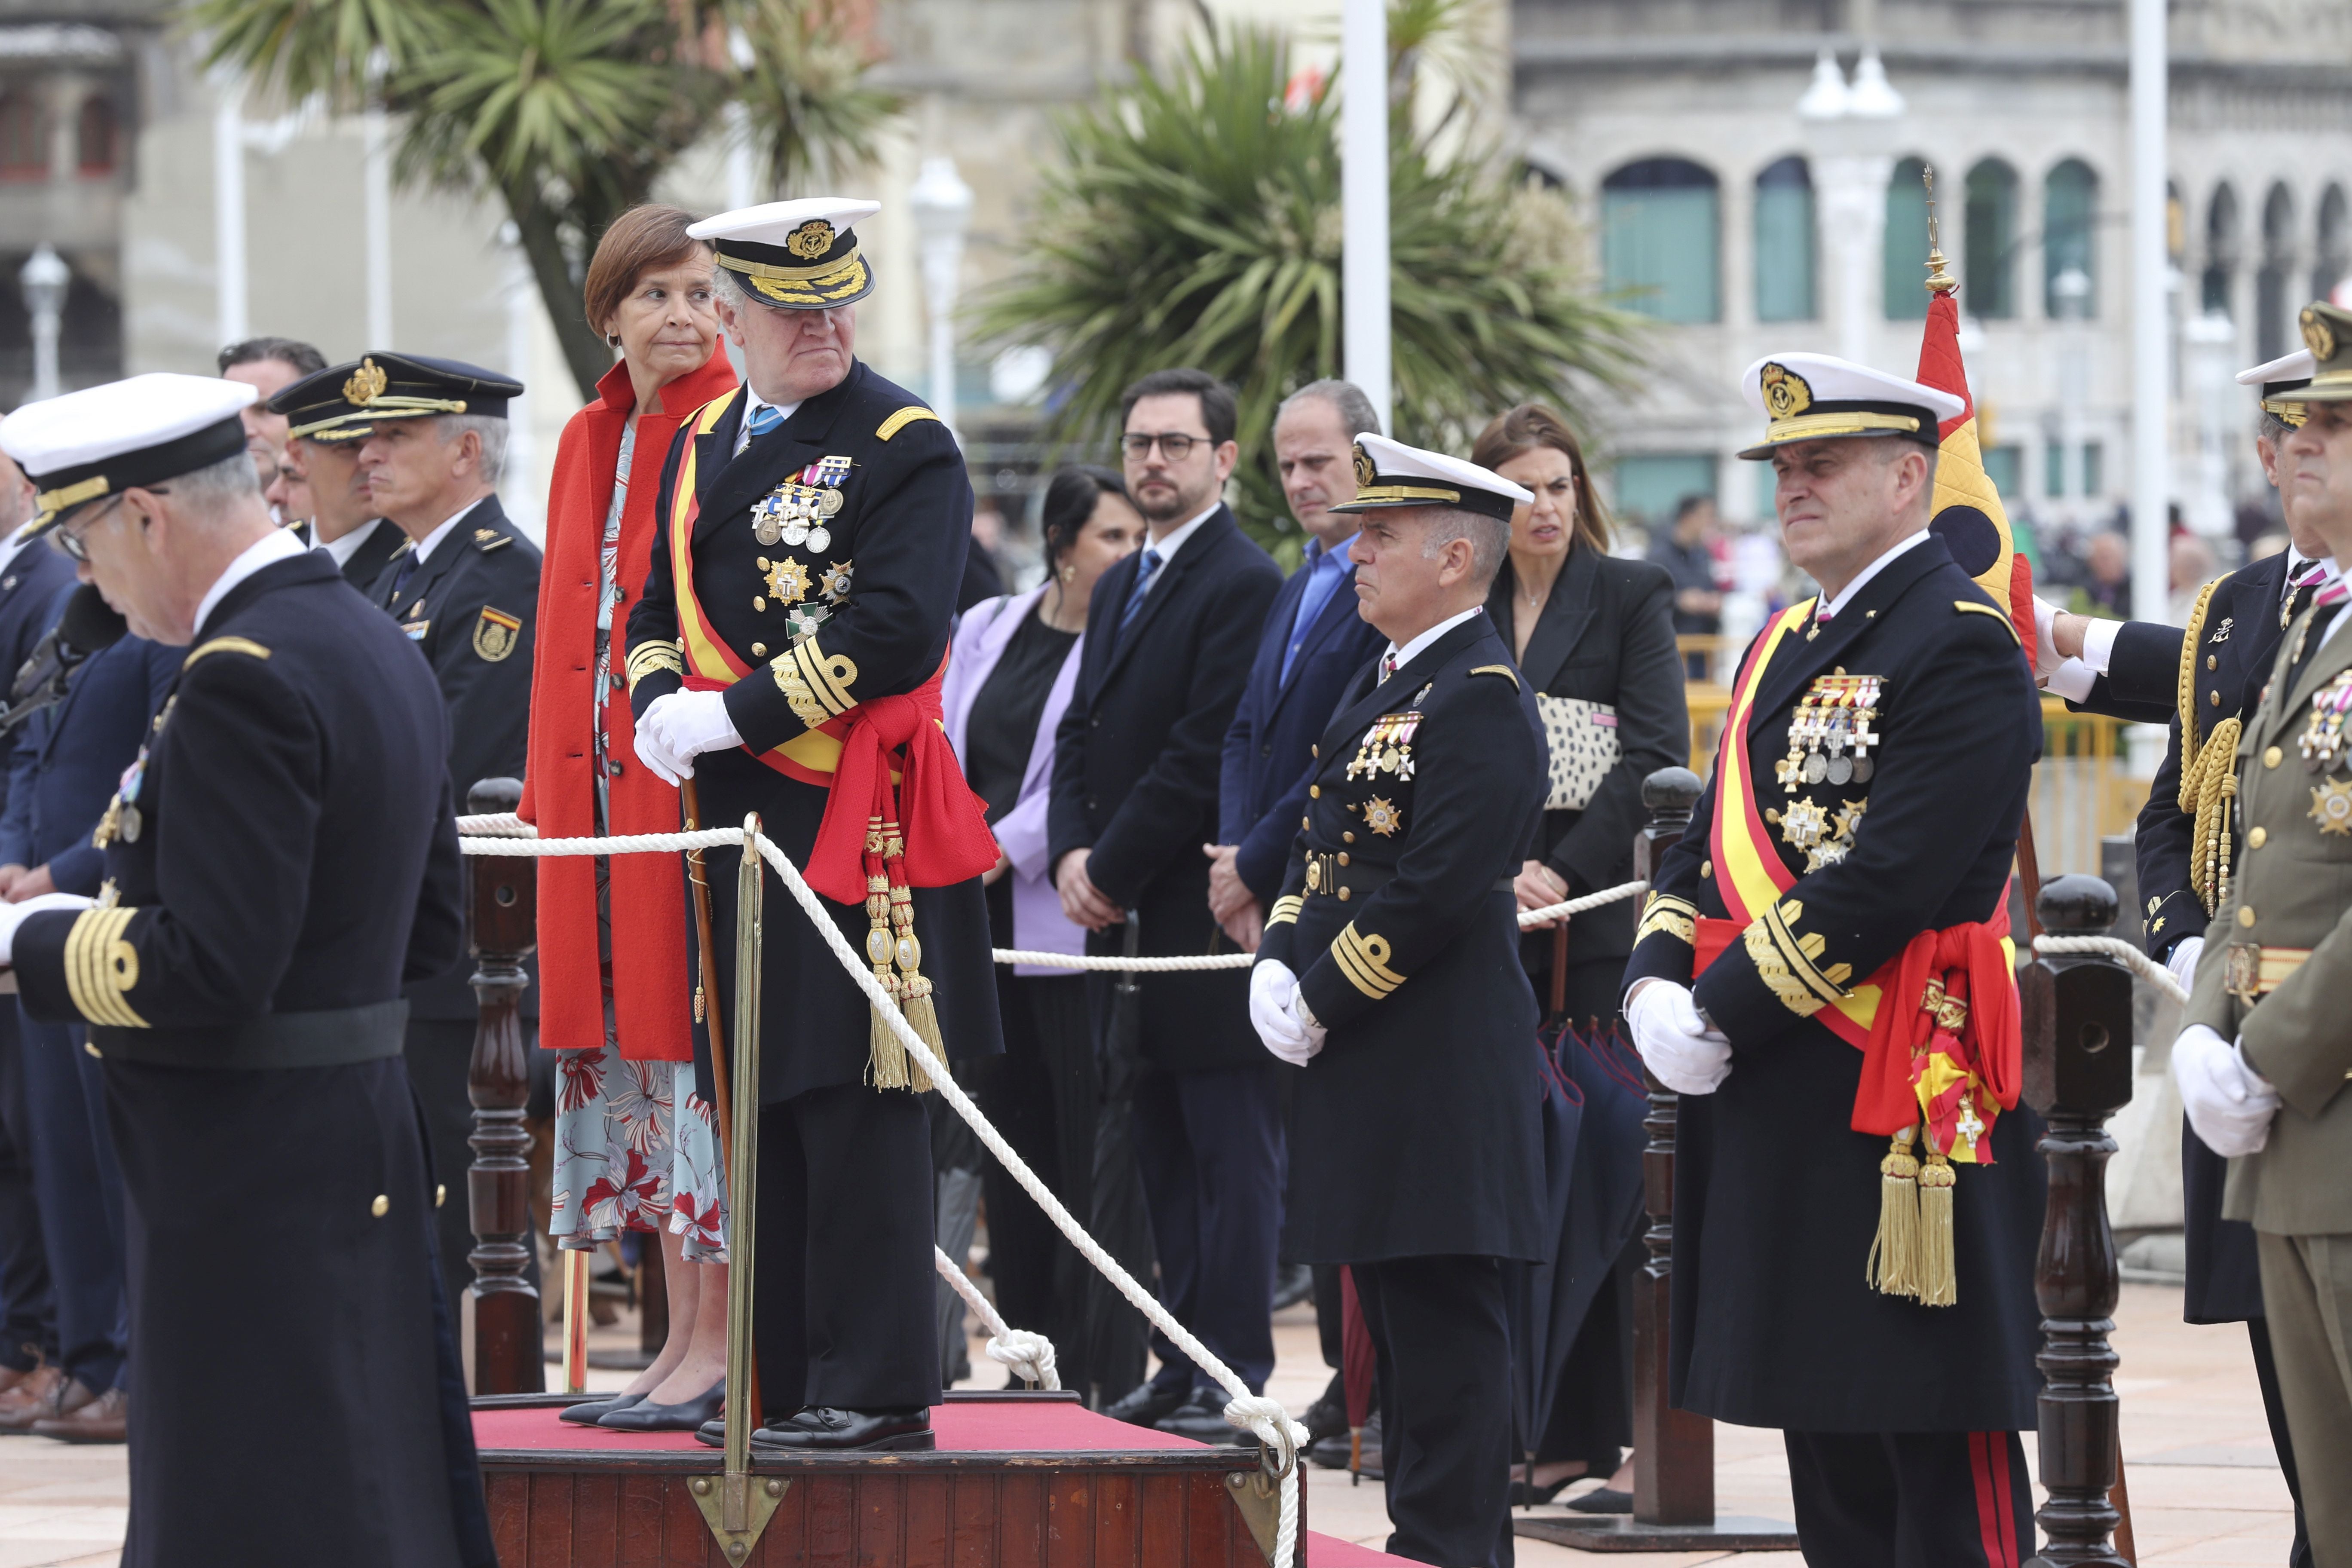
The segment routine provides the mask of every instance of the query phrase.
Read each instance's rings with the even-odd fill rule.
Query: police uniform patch
[[[509,656],[519,642],[521,623],[519,618],[486,605],[481,611],[474,630],[472,644],[475,652],[487,662],[499,662]]]

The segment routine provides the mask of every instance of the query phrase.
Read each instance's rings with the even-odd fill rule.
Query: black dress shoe
[[[1530,1491],[1522,1475],[1515,1469],[1510,1485],[1509,1506],[1516,1508],[1549,1504],[1567,1487],[1576,1480],[1585,1479],[1581,1475],[1565,1478],[1548,1483],[1537,1483]]]
[[[1336,1435],[1344,1437],[1348,1429],[1347,1412],[1342,1373],[1335,1373],[1323,1394],[1311,1405],[1300,1420],[1307,1429],[1310,1441],[1318,1441]]]
[[[644,1401],[646,1395],[642,1394],[621,1394],[606,1398],[572,1405],[560,1412],[559,1420],[590,1426],[597,1425],[602,1416],[614,1411],[629,1407]]]
[[[1243,1445],[1255,1440],[1250,1433],[1225,1421],[1223,1415],[1224,1403],[1220,1395],[1196,1391],[1192,1396],[1155,1424],[1157,1430],[1213,1446]]]
[[[1146,1382],[1107,1407],[1102,1413],[1114,1419],[1139,1426],[1152,1426],[1185,1403],[1190,1392],[1189,1383],[1164,1389],[1153,1382]]]
[[[1307,1453],[1309,1461],[1320,1468],[1340,1470],[1349,1469],[1355,1454],[1355,1446],[1349,1432],[1344,1430],[1336,1435],[1313,1443]],[[1361,1432],[1360,1477],[1370,1479],[1382,1479],[1382,1435],[1379,1415],[1375,1412]]]
[[[704,1422],[696,1431],[695,1435],[698,1443],[716,1448],[723,1448],[725,1445],[725,1424],[723,1415]]]
[[[751,1434],[751,1442],[761,1448],[803,1451],[928,1451],[936,1448],[935,1436],[929,1424],[928,1407],[877,1411],[858,1411],[812,1405],[782,1421],[766,1424]]]
[[[1271,1301],[1271,1310],[1276,1313],[1308,1299],[1313,1294],[1313,1276],[1311,1268],[1306,1265],[1292,1265],[1277,1268]]]
[[[1604,1485],[1570,1500],[1565,1505],[1571,1510],[1592,1514],[1632,1514],[1633,1508],[1633,1493],[1610,1488]]]
[[[723,1378],[697,1398],[673,1405],[660,1405],[646,1402],[611,1411],[599,1418],[596,1424],[606,1428],[632,1431],[694,1431],[724,1409],[725,1385]]]

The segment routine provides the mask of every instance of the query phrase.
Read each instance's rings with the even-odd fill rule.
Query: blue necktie
[[[1287,683],[1305,642],[1324,608],[1330,599],[1345,569],[1345,562],[1336,552],[1319,551],[1305,568],[1309,574],[1302,591],[1281,668],[1280,680]]]
[[[749,437],[756,438],[778,427],[783,421],[783,414],[773,405],[761,405],[752,411],[748,422]]]
[[[386,607],[397,613],[397,604],[418,569],[421,561],[413,544],[403,555],[395,572]]]
[[[1153,548],[1147,548],[1142,552],[1135,580],[1123,608],[1118,632],[1118,641],[1122,641],[1127,632],[1138,616],[1145,602],[1148,587],[1162,563],[1162,559]]]

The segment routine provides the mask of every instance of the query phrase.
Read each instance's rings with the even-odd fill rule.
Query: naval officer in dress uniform
[[[972,498],[960,447],[933,411],[855,358],[856,304],[874,285],[853,227],[877,203],[812,197],[726,213],[688,229],[714,245],[719,319],[744,362],[746,384],[698,409],[674,440],[659,485],[650,577],[626,626],[637,755],[667,779],[696,778],[704,826],[737,826],[751,812],[829,902],[841,933],[951,1058],[1002,1049],[982,874],[997,851],[940,731],[939,685],[969,541]],[[933,1310],[932,1161],[919,1075],[797,907],[772,903],[764,923],[755,1326],[765,1419],[753,1442],[789,1448],[931,1448],[928,1409],[942,1388]],[[721,1007],[735,984],[734,900],[712,900]],[[734,850],[709,851],[711,888],[731,888]],[[709,1073],[708,1039],[698,1039],[698,1076]]]
[[[280,389],[269,401],[269,409],[289,421],[288,438],[279,473],[299,482],[311,496],[310,516],[297,525],[305,543],[328,551],[349,581],[364,594],[405,540],[398,526],[385,520],[371,500],[367,477],[359,465],[360,444],[374,433],[366,410],[350,400],[345,389],[363,389],[362,362],[352,362],[320,371]]]
[[[458,868],[441,704],[416,651],[316,553],[274,524],[260,498],[237,415],[253,391],[235,382],[152,374],[27,405],[0,423],[0,444],[36,480],[41,510],[26,530],[50,535],[143,637],[188,648],[174,687],[98,829],[108,877],[96,900],[55,893],[0,909],[0,949],[34,1017],[89,1025],[127,1194],[131,1359],[137,1369],[126,1564],[494,1564],[448,1308],[431,1268],[435,1189],[402,1057],[403,982],[446,966],[459,951]]]
[[[2045,1191],[2034,1117],[2016,1102],[2022,1061],[2004,900],[2040,734],[2039,703],[2016,627],[1928,529],[1939,422],[1962,411],[1957,396],[1826,355],[1788,353],[1749,366],[1742,391],[1770,419],[1764,440],[1740,455],[1773,462],[1783,544],[1823,590],[1770,620],[1742,660],[1713,775],[1687,835],[1658,869],[1628,966],[1628,1018],[1644,1062],[1682,1100],[1669,1357],[1675,1405],[1723,1421],[1784,1429],[1801,1543],[1813,1565],[2004,1565],[2031,1555],[2032,1503],[2018,1432],[2036,1425],[2038,1312],[2032,1285]]]
[[[1338,510],[1362,515],[1352,554],[1360,612],[1390,643],[1347,689],[1316,747],[1306,812],[1251,974],[1251,1016],[1270,1052],[1306,1069],[1296,1085],[1287,1219],[1291,1254],[1304,1262],[1349,1265],[1377,1352],[1391,1552],[1429,1563],[1497,1568],[1513,1561],[1507,1500],[1513,1418],[1502,1263],[1546,1254],[1533,994],[1519,962],[1513,879],[1536,829],[1546,773],[1540,720],[1484,603],[1507,550],[1511,512],[1529,493],[1486,468],[1364,432],[1355,441],[1356,498]]]
[[[2352,1034],[2341,1023],[2352,1000],[2352,911],[2344,894],[2352,855],[2352,646],[2345,632],[2352,594],[2340,575],[2331,577],[2287,632],[2236,751],[2239,853],[2206,936],[2171,1065],[2190,1125],[2229,1163],[2222,1217],[2250,1223],[2255,1235],[2264,1319],[2299,1473],[2313,1562],[2326,1568],[2352,1563],[2352,1496],[2332,1481],[2352,1471],[2352,1375],[2343,1353],[2352,1325],[2352,1188],[2343,1177],[2352,1146]],[[2343,563],[2352,550],[2352,312],[2315,300],[2301,313],[2303,334],[2315,360],[2310,384],[2292,394],[2305,417],[2276,444],[2281,498]]]

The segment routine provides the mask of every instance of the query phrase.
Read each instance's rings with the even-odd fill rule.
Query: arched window
[[[2200,305],[2203,312],[2234,316],[2233,292],[2235,274],[2240,259],[2240,207],[2232,186],[2224,183],[2216,187],[2209,202],[2205,229],[2206,261],[2200,281]]]
[[[2054,320],[2074,317],[2088,319],[2096,315],[2095,228],[2099,184],[2097,175],[2082,161],[2070,158],[2053,168],[2045,179],[2043,209],[2044,311]],[[2069,275],[2081,274],[2079,286]],[[2079,288],[2079,299],[2070,298]]]
[[[0,95],[0,180],[45,180],[48,171],[48,153],[38,105],[33,95],[20,90]]]
[[[92,94],[81,102],[77,121],[77,163],[79,173],[87,177],[112,174],[118,163],[116,118],[111,101],[101,94]]]
[[[2264,363],[2286,353],[2294,336],[2288,324],[2303,302],[2291,298],[2295,246],[2294,201],[2284,183],[2273,184],[2265,198],[2263,214],[2263,263],[2257,277],[2256,310],[2256,354]]]
[[[2352,273],[2352,211],[2342,185],[2330,184],[2324,194],[2318,210],[2315,262],[2311,282],[2312,297],[2327,300]]]
[[[1985,159],[1968,173],[1965,189],[1964,283],[1963,306],[1969,314],[1986,319],[2011,319],[2017,314],[2013,258],[2017,239],[2017,175],[2011,167],[1999,159]]]
[[[1767,322],[1814,320],[1816,316],[1816,228],[1813,195],[1805,159],[1792,155],[1772,163],[1757,176],[1755,196],[1755,275],[1757,320]]]
[[[1705,168],[1685,160],[1660,157],[1628,164],[1605,178],[1602,190],[1604,287],[1622,297],[1627,309],[1670,322],[1708,322],[1720,318],[1718,277],[1719,200],[1717,178]]]
[[[1886,191],[1883,292],[1884,314],[1888,321],[1924,320],[1928,300],[1924,286],[1927,274],[1927,201],[1924,161],[1913,156],[1897,162]]]

